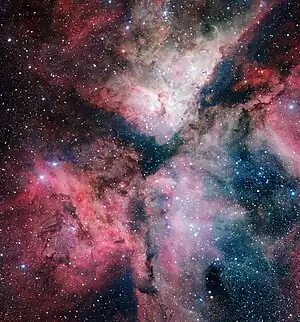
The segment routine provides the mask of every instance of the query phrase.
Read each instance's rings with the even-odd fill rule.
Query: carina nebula
[[[271,322],[300,321],[300,2],[296,0],[89,0],[9,0],[1,2],[1,83],[0,148],[0,320],[12,322],[40,321],[191,322]]]

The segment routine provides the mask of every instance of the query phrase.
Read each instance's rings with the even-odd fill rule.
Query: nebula
[[[229,0],[207,1],[202,0],[84,1],[80,0],[28,1],[5,1],[1,4],[3,61],[1,89],[0,234],[1,321],[191,321],[215,322],[300,321],[300,245],[299,240],[300,186],[300,4],[295,0]]]

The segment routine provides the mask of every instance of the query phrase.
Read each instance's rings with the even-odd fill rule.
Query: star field
[[[1,3],[1,54],[0,181],[0,321],[148,321],[259,322],[300,321],[300,50],[300,4],[295,0],[188,0],[96,1],[70,0],[38,1],[12,0]]]

